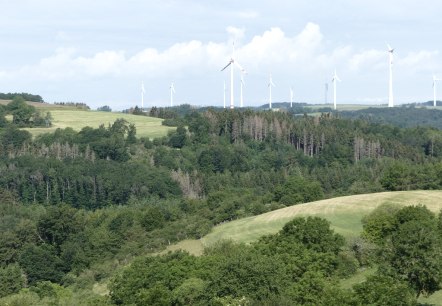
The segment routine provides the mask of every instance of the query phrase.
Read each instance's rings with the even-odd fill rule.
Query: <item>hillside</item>
[[[434,191],[409,191],[387,192],[339,197],[330,199],[295,205],[255,216],[241,219],[219,225],[213,228],[211,232],[200,240],[187,240],[168,248],[171,250],[182,249],[198,255],[201,254],[203,248],[223,239],[230,239],[239,242],[250,242],[256,240],[263,235],[274,234],[280,230],[288,221],[297,216],[317,216],[322,217],[330,221],[333,229],[346,237],[358,236],[362,229],[361,219],[375,208],[384,203],[393,203],[404,206],[421,204],[425,205],[433,212],[438,213],[442,207],[442,191],[436,190]]]
[[[137,137],[146,137],[153,138],[165,136],[169,130],[174,130],[175,128],[164,126],[160,123],[164,120],[158,118],[139,116],[129,114],[113,112],[103,112],[84,110],[69,106],[54,105],[45,103],[27,102],[42,112],[51,112],[53,119],[51,128],[26,128],[34,137],[43,133],[49,133],[54,131],[58,128],[63,128],[70,127],[79,132],[83,127],[88,126],[95,128],[102,124],[106,126],[113,123],[116,119],[121,118],[125,119],[130,123],[134,123],[137,129]],[[1,99],[0,104],[6,104],[11,101]]]

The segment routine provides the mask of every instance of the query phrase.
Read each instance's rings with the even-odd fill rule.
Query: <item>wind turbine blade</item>
[[[223,71],[232,64],[233,61],[232,60],[222,69],[220,70]]]
[[[245,69],[235,60],[234,63],[240,70],[242,73],[246,73]]]

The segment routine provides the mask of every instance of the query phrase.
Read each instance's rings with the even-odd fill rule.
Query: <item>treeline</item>
[[[390,108],[371,108],[354,111],[343,111],[338,113],[340,117],[354,119],[361,119],[370,123],[385,124],[390,124],[395,126],[404,128],[419,127],[431,127],[439,129],[442,129],[442,111],[437,109],[428,109],[424,107],[416,107],[413,105],[406,105],[406,106]]]
[[[18,96],[18,97],[22,97],[25,101],[35,102],[44,103],[44,102],[43,98],[39,95],[35,95],[28,93],[0,93],[0,99],[5,100],[11,100]]]
[[[55,102],[52,104],[56,105],[67,106],[77,107],[75,108],[90,110],[90,108],[86,103],[82,102]]]

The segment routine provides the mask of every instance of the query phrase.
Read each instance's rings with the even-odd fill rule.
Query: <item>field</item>
[[[277,233],[288,221],[297,216],[317,216],[322,217],[330,221],[333,229],[347,238],[359,235],[362,229],[361,219],[375,208],[384,203],[392,203],[405,206],[421,204],[425,205],[434,212],[438,213],[442,208],[442,191],[401,191],[397,192],[387,192],[349,196],[323,200],[314,202],[296,205],[273,211],[260,215],[237,220],[214,227],[211,233],[199,240],[187,240],[170,247],[169,250],[183,249],[188,251],[193,254],[198,255],[202,253],[203,248],[223,239],[229,239],[234,241],[248,243],[253,241],[264,235]]]
[[[347,237],[355,236],[359,234],[362,229],[361,218],[383,203],[395,203],[401,205],[412,205],[421,204],[426,205],[431,211],[438,212],[442,207],[442,191],[402,191],[398,192],[386,192],[371,194],[358,195],[335,198],[309,203],[296,205],[277,210],[260,215],[234,221],[217,226],[206,236],[202,240],[203,245],[209,245],[222,239],[230,239],[241,242],[250,242],[258,238],[263,235],[275,233],[281,229],[283,225],[296,216],[317,216],[322,217],[330,221],[335,231]]]
[[[122,118],[131,123],[134,123],[137,129],[137,137],[145,137],[154,138],[166,135],[169,130],[173,130],[174,128],[161,125],[162,119],[114,112],[103,112],[84,110],[78,109],[74,107],[53,105],[44,103],[38,103],[28,102],[43,112],[50,111],[53,118],[52,127],[48,128],[26,128],[23,130],[28,130],[34,137],[43,133],[53,132],[58,128],[62,128],[70,127],[79,132],[83,127],[88,126],[96,128],[103,123],[106,126],[112,123],[118,118]],[[0,104],[7,104],[9,101],[2,100]]]

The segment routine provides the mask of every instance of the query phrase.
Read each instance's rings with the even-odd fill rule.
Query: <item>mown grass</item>
[[[291,206],[256,216],[241,219],[219,225],[213,228],[211,232],[200,240],[188,240],[168,247],[167,250],[185,250],[194,255],[200,255],[205,246],[209,246],[221,240],[231,240],[239,242],[249,243],[256,240],[265,235],[274,234],[281,230],[285,223],[297,216],[318,216],[329,220],[333,229],[348,239],[359,235],[362,230],[362,218],[378,206],[385,203],[391,203],[405,206],[422,204],[427,206],[433,212],[438,213],[442,208],[442,191],[401,191],[397,192],[387,192],[340,197],[308,203]]]
[[[63,129],[67,127],[70,127],[79,132],[84,127],[88,126],[96,128],[103,124],[107,127],[108,125],[113,123],[117,119],[122,118],[135,125],[137,130],[137,137],[144,137],[155,138],[167,135],[168,131],[176,129],[174,128],[161,125],[162,119],[143,116],[138,116],[129,114],[113,112],[102,112],[79,109],[71,106],[65,106],[42,103],[28,102],[30,104],[34,106],[44,113],[50,112],[53,118],[51,128],[25,128],[24,130],[29,131],[34,137],[41,134],[54,132],[58,128]],[[6,104],[11,101],[6,100],[0,100],[0,104]]]
[[[51,128],[26,128],[34,137],[43,133],[53,132],[58,128],[63,128],[70,127],[79,132],[84,127],[88,126],[96,128],[103,124],[107,127],[111,123],[120,118],[124,119],[130,123],[135,124],[137,131],[137,137],[144,137],[155,138],[167,135],[168,131],[176,128],[174,128],[161,125],[162,119],[143,116],[138,116],[124,113],[104,112],[70,109],[66,110],[50,110],[53,119]]]
[[[210,245],[217,241],[224,239],[230,239],[240,242],[250,242],[255,240],[264,235],[273,234],[279,231],[285,223],[297,216],[317,216],[322,217],[330,221],[333,229],[337,232],[348,238],[359,235],[362,229],[361,219],[375,208],[384,203],[395,203],[401,205],[414,205],[421,204],[426,205],[431,211],[438,212],[442,207],[442,191],[402,191],[398,192],[386,192],[380,193],[349,196],[330,199],[309,203],[296,205],[277,210],[260,215],[234,221],[217,226],[206,236],[202,240],[203,245]]]

